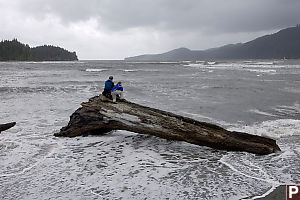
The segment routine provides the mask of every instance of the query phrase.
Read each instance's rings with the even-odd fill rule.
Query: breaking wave
[[[260,123],[256,123],[252,125],[248,126],[236,127],[229,128],[230,131],[237,131],[246,132],[255,135],[263,136],[271,138],[279,138],[291,136],[300,135],[300,120],[292,119],[277,119],[279,120],[275,120],[265,121]]]
[[[106,69],[97,69],[89,68],[84,71],[89,72],[100,72],[108,70]]]

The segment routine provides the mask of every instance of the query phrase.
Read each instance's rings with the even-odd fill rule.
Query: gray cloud
[[[258,36],[300,23],[300,0],[294,0],[167,0],[68,0],[53,0],[49,1],[39,0],[0,0],[0,35],[22,38],[30,43],[48,43],[52,41],[56,44],[63,44],[77,51],[80,58],[119,58],[144,53],[156,53],[183,46],[194,49],[202,49],[219,46],[229,43],[244,42]],[[87,50],[92,48],[93,52]]]
[[[49,14],[53,14],[59,16],[63,22],[69,23],[79,21],[83,21],[91,18],[95,18],[109,29],[116,31],[130,28],[143,27],[153,27],[169,30],[206,30],[217,33],[228,32],[233,32],[258,31],[276,29],[296,24],[300,17],[300,1],[294,0],[225,0],[186,0],[182,1],[166,0],[91,0],[72,0],[54,0],[50,1],[34,0],[20,1],[19,9],[29,13],[38,17]]]

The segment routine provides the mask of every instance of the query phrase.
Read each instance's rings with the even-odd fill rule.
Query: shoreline
[[[286,185],[273,185],[267,192],[261,195],[248,198],[244,198],[242,199],[261,200],[281,200],[286,199]]]

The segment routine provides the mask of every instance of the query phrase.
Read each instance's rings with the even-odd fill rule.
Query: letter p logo
[[[286,199],[289,200],[300,200],[300,185],[287,185],[286,190]]]

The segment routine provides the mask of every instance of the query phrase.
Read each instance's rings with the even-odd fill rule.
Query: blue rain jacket
[[[122,85],[118,84],[115,86],[114,86],[112,90],[111,91],[111,92],[116,91],[118,90],[123,91],[123,89]]]
[[[113,83],[111,79],[107,79],[109,80],[105,81],[105,88],[103,89],[108,90],[110,91],[113,87],[114,84]]]

